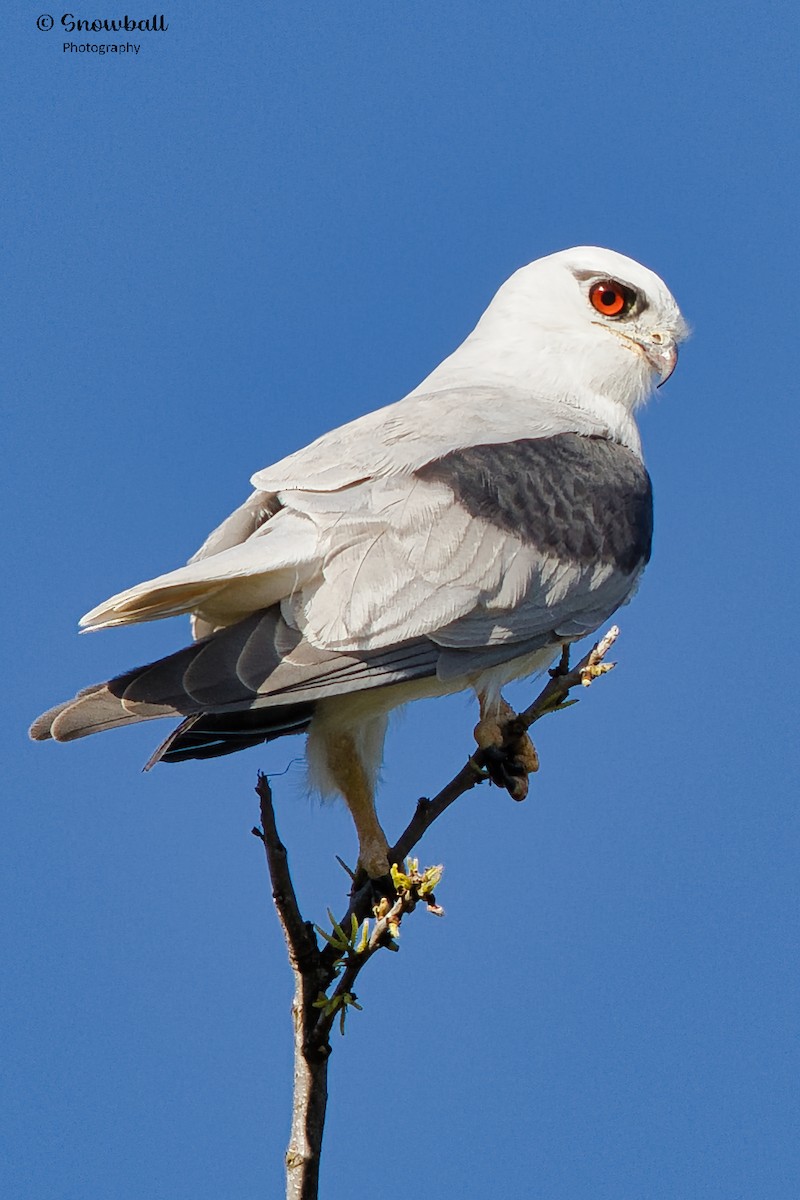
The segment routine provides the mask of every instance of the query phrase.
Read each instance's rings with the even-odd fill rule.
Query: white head
[[[428,379],[441,388],[451,376],[454,383],[502,382],[584,406],[596,398],[624,406],[628,413],[648,398],[654,387],[665,381],[675,367],[678,346],[689,330],[671,293],[659,277],[639,263],[614,251],[593,247],[579,247],[546,256],[522,268],[502,285],[471,335]]]

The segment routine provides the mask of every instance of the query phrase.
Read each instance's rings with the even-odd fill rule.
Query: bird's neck
[[[584,355],[563,347],[556,336],[539,335],[538,342],[527,329],[517,337],[505,337],[501,343],[485,334],[480,326],[410,394],[417,395],[460,389],[485,388],[530,396],[530,404],[562,411],[564,428],[584,433],[601,434],[641,454],[641,442],[632,409],[646,399],[653,387],[648,371],[642,370],[640,379],[636,372],[637,364],[623,358],[624,380],[612,371],[613,363],[603,362],[596,367],[596,354]],[[632,396],[632,365],[634,387]]]

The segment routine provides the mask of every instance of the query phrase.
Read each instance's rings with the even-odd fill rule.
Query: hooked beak
[[[678,359],[678,348],[676,338],[670,333],[658,331],[645,335],[640,339],[618,329],[609,330],[641,355],[652,369],[661,377],[657,386],[661,387],[673,373]],[[610,329],[606,323],[594,322],[603,328]]]
[[[646,360],[650,365],[660,376],[658,387],[662,386],[672,374],[678,361],[678,349],[675,341],[670,335],[655,333],[645,342],[637,343]]]

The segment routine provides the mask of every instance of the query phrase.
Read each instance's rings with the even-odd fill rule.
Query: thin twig
[[[603,661],[621,633],[616,625],[611,627],[574,668],[568,669],[568,655],[566,646],[559,667],[554,670],[548,683],[532,704],[519,715],[520,726],[525,730],[542,717],[556,710],[568,696],[569,691],[578,686],[587,687],[594,678],[613,669],[615,664]]]
[[[279,837],[268,778],[260,772],[256,789],[260,802],[262,828],[252,831],[264,844],[276,908],[284,935],[295,982],[292,1012],[294,1031],[294,1088],[291,1133],[286,1155],[287,1179],[287,1200],[317,1200],[321,1151],[327,1103],[327,1064],[330,1048],[327,1039],[312,1038],[317,1022],[317,1013],[313,1005],[324,983],[325,975],[313,926],[303,920],[290,875],[287,852]]]
[[[286,941],[293,969],[301,971],[318,966],[315,960],[319,952],[313,929],[302,918],[288,865],[288,855],[278,833],[270,785],[266,775],[259,773],[256,792],[259,797],[262,830],[253,829],[253,833],[263,841],[267,858],[274,900]]]
[[[335,989],[321,1006],[323,1010],[314,1036],[322,1040],[327,1040],[336,1015],[341,1013],[343,1033],[346,1008],[356,1002],[354,987],[357,977],[371,957],[381,948],[399,949],[396,940],[403,917],[412,912],[421,901],[435,915],[442,915],[443,911],[437,904],[432,890],[441,876],[442,866],[432,867],[421,873],[415,861],[406,873],[393,870],[392,876],[396,891],[392,901],[385,897],[372,911],[376,921],[370,932],[365,924],[361,936],[354,935],[346,949],[340,952],[339,964],[341,972]]]
[[[268,777],[260,773],[256,790],[260,799],[262,827],[252,831],[264,844],[275,902],[295,980],[293,1007],[295,1058],[292,1129],[287,1154],[287,1200],[318,1200],[320,1158],[327,1100],[327,1063],[331,1048],[329,1039],[333,1021],[357,1001],[352,986],[368,961],[382,947],[398,949],[394,940],[402,919],[422,901],[434,912],[441,912],[430,890],[442,869],[434,868],[420,876],[414,863],[408,876],[397,871],[430,826],[460,797],[488,777],[489,749],[478,749],[436,797],[419,799],[414,815],[389,854],[396,889],[394,895],[375,905],[376,891],[371,881],[353,891],[348,909],[337,930],[341,934],[373,915],[376,924],[357,943],[355,938],[331,939],[321,951],[311,924],[303,920],[289,870],[287,853],[278,834]],[[567,647],[545,687],[527,709],[504,722],[500,753],[510,750],[533,723],[562,706],[572,688],[587,685],[614,665],[603,661],[620,632],[615,626],[570,670]],[[328,997],[326,990],[338,975],[336,987]]]
[[[506,725],[504,746],[512,742],[544,716],[558,709],[573,688],[588,685],[594,677],[611,669],[614,664],[606,664],[603,660],[619,636],[619,628],[613,625],[573,669],[568,666],[568,649],[565,645],[559,666],[550,672],[550,679],[531,705]],[[487,750],[478,750],[434,798],[419,798],[413,817],[388,854],[389,862],[400,865],[413,850],[429,827],[458,799],[487,778],[485,767],[488,757]],[[340,923],[346,929],[354,915],[359,923],[371,914],[376,893],[368,880],[365,885],[353,891],[347,912]],[[329,983],[333,976],[333,966],[337,952],[329,945],[321,950],[321,963],[329,974]]]

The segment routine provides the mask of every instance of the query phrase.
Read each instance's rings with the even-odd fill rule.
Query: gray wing
[[[514,648],[524,642],[526,650],[547,642],[578,639],[597,628],[617,607],[629,599],[650,556],[652,533],[652,491],[649,476],[637,455],[614,442],[567,433],[547,439],[528,439],[502,445],[481,446],[453,453],[424,469],[421,475],[449,485],[456,502],[476,520],[487,522],[503,535],[519,540],[518,559],[526,564],[528,585],[518,602],[502,610],[495,597],[484,599],[472,612],[431,636],[438,644],[455,652],[485,646]],[[460,673],[462,655],[454,652],[439,663],[439,674]]]
[[[84,615],[83,628],[105,628],[191,612],[197,637],[279,602],[286,602],[315,645],[358,649],[431,633],[468,614],[488,596],[494,608],[514,607],[535,571],[516,529],[493,525],[492,502],[480,509],[487,519],[472,517],[448,483],[467,501],[475,486],[469,474],[501,468],[503,456],[516,461],[528,480],[542,479],[527,498],[533,505],[546,504],[550,482],[560,483],[552,455],[534,450],[520,463],[525,447],[563,447],[565,436],[587,445],[603,435],[600,421],[584,410],[549,401],[524,389],[453,388],[433,394],[415,395],[332,432],[253,478],[257,491],[211,535],[187,565],[119,592]],[[570,468],[592,475],[592,466],[578,454]],[[628,446],[639,446],[633,425],[625,434]],[[491,416],[484,443],[481,434],[488,412]],[[636,459],[636,454],[614,446],[623,455]]]
[[[202,545],[188,561],[188,567],[246,542],[269,520],[280,510],[281,506],[278,496],[271,492],[256,490],[208,536]],[[198,641],[213,632],[214,624],[195,613],[191,616],[192,637]]]
[[[268,520],[278,512],[281,506],[277,497],[274,493],[256,490],[208,536],[196,553],[188,561],[189,565],[198,562],[245,542]]]
[[[158,754],[168,759],[223,753],[307,725],[317,700],[434,677],[463,686],[478,672],[592,631],[629,596],[649,555],[652,523],[651,485],[640,459],[629,450],[606,441],[568,434],[453,451],[406,478],[360,485],[326,498],[303,492],[299,515],[314,526],[324,562],[318,577],[271,606],[159,662],[90,689],[38,718],[31,736],[67,740],[131,721],[182,714],[189,720]],[[256,520],[256,505],[239,517]],[[197,714],[212,716],[198,727]]]
[[[382,647],[425,635],[447,650],[471,652],[477,669],[487,651],[494,663],[545,644],[576,638],[595,628],[629,597],[649,556],[652,528],[652,496],[649,477],[637,454],[609,440],[570,433],[455,450],[417,470],[411,477],[366,484],[335,496],[335,514],[330,497],[299,497],[304,513],[316,523],[326,562],[321,576],[283,604],[291,620],[315,646],[350,652]],[[469,655],[454,655],[463,665]],[[451,673],[444,662],[438,672]]]

